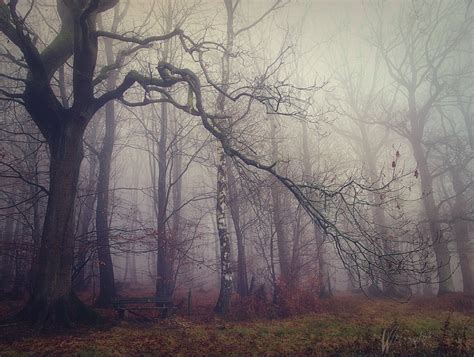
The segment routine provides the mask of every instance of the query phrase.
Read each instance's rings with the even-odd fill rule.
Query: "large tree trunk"
[[[70,325],[72,321],[95,317],[77,298],[72,292],[71,274],[74,256],[74,210],[80,167],[83,156],[82,141],[85,129],[92,116],[103,103],[94,101],[94,75],[97,57],[96,15],[117,5],[117,0],[101,0],[85,4],[57,1],[57,12],[61,21],[61,27],[56,37],[38,54],[39,50],[25,32],[23,21],[8,15],[16,6],[12,2],[10,9],[2,2],[5,16],[0,17],[2,32],[17,46],[24,56],[28,71],[22,96],[26,109],[48,143],[50,154],[50,174],[49,193],[39,252],[37,276],[30,299],[18,317],[43,325],[50,320],[55,325]],[[73,106],[68,108],[67,103],[60,104],[50,84],[55,72],[73,56]]]
[[[460,174],[456,168],[452,168],[451,173],[453,189],[456,194],[455,201],[451,214],[454,222],[454,236],[457,247],[459,258],[463,283],[463,291],[467,294],[474,294],[474,275],[472,263],[474,260],[474,245],[469,240],[469,226],[464,216],[467,212],[467,207],[464,192],[465,186],[462,181]]]
[[[438,295],[442,295],[447,293],[454,292],[454,288],[450,264],[450,255],[447,242],[444,238],[441,229],[439,221],[439,214],[433,194],[433,180],[421,142],[421,136],[417,135],[414,139],[410,140],[414,155],[417,162],[419,174],[421,182],[422,198],[422,202],[428,223],[432,243],[436,259],[439,285]]]
[[[76,118],[64,118],[60,127],[49,140],[50,158],[50,180],[49,195],[42,235],[37,278],[29,301],[20,313],[20,317],[40,325],[50,322],[55,325],[63,325],[68,326],[74,321],[95,318],[94,314],[72,293],[71,284],[71,277],[74,254],[74,218],[75,200],[81,162],[83,157],[82,140],[84,128]]]

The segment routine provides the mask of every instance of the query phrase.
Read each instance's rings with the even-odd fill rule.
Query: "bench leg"
[[[163,309],[161,313],[160,312],[160,316],[162,319],[166,319],[168,316],[168,309]]]
[[[127,320],[128,318],[128,310],[124,309],[118,309],[118,314],[119,320]]]

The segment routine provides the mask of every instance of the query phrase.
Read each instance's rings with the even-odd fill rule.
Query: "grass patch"
[[[230,322],[215,318],[202,322],[195,318],[191,320],[181,317],[144,324],[132,322],[104,329],[81,329],[56,335],[26,335],[6,341],[0,341],[0,357],[34,356],[72,356],[76,357],[115,356],[218,356],[263,355],[268,356],[291,355],[337,356],[352,355],[380,355],[382,332],[392,326],[397,325],[396,337],[390,344],[389,355],[417,356],[422,355],[460,355],[474,351],[474,328],[472,322],[473,312],[456,312],[448,306],[434,309],[425,306],[415,312],[411,304],[399,304],[392,301],[369,301],[357,298],[340,298],[329,301],[329,311],[281,319],[266,319]],[[347,304],[351,307],[337,309]]]

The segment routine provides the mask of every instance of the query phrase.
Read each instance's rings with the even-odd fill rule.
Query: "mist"
[[[471,1],[245,0],[89,0],[0,1],[0,337],[0,355],[12,356],[21,351],[41,355],[250,355],[467,355],[474,351],[474,332],[470,323],[474,309],[474,181],[473,60],[474,8]],[[58,330],[87,337],[70,347],[40,347],[43,340],[50,341]],[[137,336],[137,341],[113,347],[106,342],[121,334]],[[250,341],[264,332],[260,345]],[[174,342],[166,346],[155,334]],[[170,328],[188,336],[182,341]],[[93,325],[106,332],[96,337]],[[201,347],[197,334],[208,342]],[[266,331],[266,323],[278,324]]]

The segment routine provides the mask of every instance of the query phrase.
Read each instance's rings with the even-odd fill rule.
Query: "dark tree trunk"
[[[99,272],[100,290],[98,298],[96,302],[97,306],[104,307],[110,305],[112,299],[116,294],[114,271],[110,248],[109,203],[109,189],[112,158],[115,140],[116,116],[114,103],[111,101],[105,105],[105,132],[102,147],[98,157],[99,163],[99,169],[97,187],[97,205],[96,218],[97,240],[98,245],[97,249],[99,264]],[[112,39],[104,38],[104,46],[107,64],[112,65],[114,61]],[[116,87],[117,75],[114,71],[107,79],[106,86],[109,91]]]
[[[272,183],[271,191],[272,203],[273,203],[272,212],[273,221],[277,240],[277,244],[278,258],[280,270],[280,275],[285,284],[291,285],[291,279],[289,249],[283,221],[284,217],[282,210],[281,200],[281,196],[282,192],[277,181]]]
[[[49,140],[50,157],[50,179],[49,196],[43,229],[41,246],[39,254],[39,263],[36,281],[28,303],[20,313],[21,318],[34,322],[40,326],[50,322],[55,325],[70,326],[72,321],[95,319],[95,315],[72,293],[71,284],[71,277],[74,254],[74,216],[75,200],[81,162],[83,157],[82,146],[82,140],[84,128],[83,121],[78,118],[64,118],[59,128]]]
[[[315,225],[314,224],[315,240],[318,248],[317,252],[318,274],[318,280],[320,284],[319,289],[319,298],[327,298],[333,295],[330,288],[329,273],[327,266],[325,257],[326,255],[324,243],[323,234],[320,228]]]
[[[39,265],[39,254],[41,242],[42,223],[42,219],[40,207],[40,201],[37,199],[35,199],[32,204],[33,211],[32,214],[32,221],[33,225],[32,230],[32,238],[33,242],[31,256],[31,264],[29,269],[28,286],[28,290],[31,291],[33,287],[36,280],[37,272],[37,268]],[[37,188],[32,185],[30,187],[30,193],[33,198],[37,193]],[[39,182],[39,176],[37,170],[34,175],[34,181],[38,186]],[[36,170],[38,169],[36,162],[35,165]]]
[[[291,262],[290,264],[291,278],[294,283],[294,286],[299,286],[301,274],[301,255],[300,257],[302,231],[301,222],[302,219],[300,210],[298,209],[295,214],[295,221],[294,223],[293,234],[291,252]]]
[[[161,104],[160,139],[158,145],[158,166],[159,170],[158,174],[157,203],[157,227],[158,241],[157,266],[156,295],[161,297],[170,298],[173,292],[173,273],[170,251],[169,237],[166,225],[167,213],[167,203],[168,199],[167,190],[167,147],[168,125],[168,108],[166,104]]]
[[[240,202],[237,189],[237,183],[230,163],[228,163],[227,168],[228,181],[229,199],[229,205],[233,223],[235,229],[237,244],[237,291],[240,296],[246,296],[249,294],[247,273],[246,258],[244,237],[241,226],[240,219]]]
[[[179,252],[179,248],[183,242],[182,227],[182,218],[180,210],[182,203],[182,181],[181,176],[183,173],[181,149],[181,143],[177,136],[179,131],[178,127],[177,120],[174,120],[175,126],[174,128],[175,138],[173,146],[173,156],[172,160],[173,168],[173,178],[174,184],[172,189],[173,193],[173,215],[171,240],[172,248],[170,253],[171,265],[175,277],[178,274],[179,264],[176,264]],[[173,279],[173,288],[176,284],[175,279]]]
[[[167,179],[168,169],[168,132],[169,110],[167,103],[162,103],[160,108],[161,112],[159,117],[160,121],[160,134],[158,146],[158,175],[157,190],[155,198],[157,231],[158,237],[158,246],[156,268],[157,273],[156,284],[156,296],[163,297],[169,299],[173,294],[174,285],[173,266],[173,256],[170,243],[171,238],[167,228],[167,218],[168,196],[169,183]],[[173,27],[173,13],[172,2],[168,0],[165,12],[165,31],[171,31]],[[170,45],[170,41],[166,41],[163,46],[162,57],[162,61],[168,61],[172,55]]]
[[[105,108],[105,116],[106,126],[102,149],[99,155],[99,170],[97,186],[97,207],[96,214],[97,246],[97,251],[99,263],[99,274],[100,290],[98,298],[96,302],[97,306],[104,307],[110,305],[112,299],[116,294],[113,265],[110,249],[109,228],[109,189],[110,175],[112,156],[115,137],[115,112],[113,103],[109,102]]]
[[[94,213],[94,206],[96,199],[95,186],[96,188],[96,162],[95,158],[91,158],[89,165],[87,188],[86,194],[88,195],[84,201],[80,217],[79,232],[79,238],[76,243],[77,247],[77,258],[76,267],[78,270],[74,283],[74,289],[81,292],[87,288],[87,277],[86,272],[87,258],[88,252],[90,254],[89,229]]]
[[[277,241],[277,246],[281,279],[288,286],[292,286],[290,266],[290,255],[289,248],[284,226],[284,214],[281,200],[282,192],[280,184],[276,179],[272,179],[271,187],[270,187],[272,202],[272,215]],[[275,124],[271,122],[271,133],[272,159],[275,163],[278,159],[278,145],[276,137],[276,131]]]
[[[8,278],[6,287],[7,293],[6,295],[10,298],[19,298],[21,293],[21,287],[23,286],[22,275],[22,254],[23,226],[24,226],[23,222],[17,219],[15,222],[14,227],[15,227],[10,238],[10,243],[7,247],[7,257],[9,258],[7,274],[6,277]],[[21,210],[23,205],[18,208]]]
[[[72,293],[71,275],[74,256],[74,209],[80,168],[83,155],[82,142],[85,128],[95,112],[107,102],[119,96],[124,91],[115,92],[101,101],[94,100],[94,75],[96,66],[99,37],[95,35],[97,14],[118,5],[116,0],[101,0],[86,3],[57,1],[57,13],[61,21],[61,27],[55,38],[44,48],[37,48],[28,34],[23,20],[14,15],[15,1],[8,6],[1,1],[2,12],[6,16],[0,16],[0,29],[22,53],[26,63],[28,72],[22,97],[26,109],[48,143],[50,154],[50,173],[49,194],[38,257],[38,267],[33,289],[29,300],[19,317],[33,322],[41,326],[48,322],[55,326],[69,325],[73,322],[97,317]],[[66,103],[59,102],[50,82],[54,75],[72,56],[73,60],[72,72],[73,78],[73,104],[70,108]]]
[[[26,284],[26,269],[25,269],[27,260],[26,253],[26,247],[27,225],[22,222],[17,222],[17,227],[15,231],[15,277],[11,295],[15,299],[20,299],[24,296]]]
[[[13,278],[13,264],[14,258],[12,253],[14,250],[12,249],[13,245],[13,241],[14,219],[12,216],[14,212],[14,208],[8,209],[6,222],[2,234],[2,250],[0,258],[0,292],[6,292],[10,288]]]
[[[123,279],[124,282],[129,281],[133,286],[138,282],[136,266],[136,260],[135,251],[136,243],[135,241],[137,237],[133,232],[132,234],[132,241],[127,245],[128,249],[126,253],[126,257],[125,268]],[[135,232],[136,228],[136,224],[139,220],[139,211],[137,199],[137,192],[135,191],[133,195],[132,203],[133,201],[132,210],[133,214],[132,218],[131,231]],[[138,185],[138,172],[135,172],[134,179],[135,185]]]

